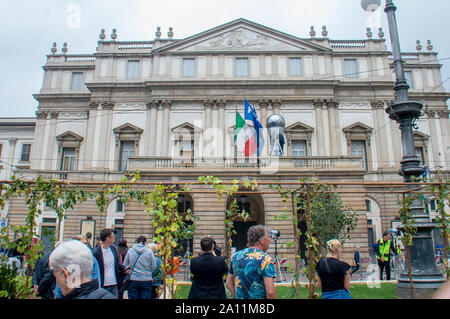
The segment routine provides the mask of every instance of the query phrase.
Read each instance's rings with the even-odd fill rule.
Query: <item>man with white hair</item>
[[[92,262],[92,255],[90,249],[84,244],[77,240],[70,240],[59,245],[51,254],[49,260],[49,264],[58,285],[61,289],[64,299],[117,299],[116,297],[104,289],[99,287],[99,283],[97,279],[91,280]]]

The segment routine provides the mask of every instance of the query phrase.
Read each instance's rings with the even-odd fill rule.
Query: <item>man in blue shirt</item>
[[[268,228],[262,225],[256,225],[249,229],[247,234],[249,247],[235,253],[232,258],[228,276],[226,282],[226,286],[234,298],[239,299],[276,299],[276,291],[274,283],[275,273],[274,265],[270,256],[266,252],[271,242],[270,231]]]

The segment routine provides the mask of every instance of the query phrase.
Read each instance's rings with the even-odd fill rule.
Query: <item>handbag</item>
[[[132,267],[130,271],[125,277],[122,283],[122,287],[121,287],[123,291],[128,290],[128,287],[131,279],[131,275],[136,264],[138,260],[142,254],[143,253],[139,254],[138,255],[138,256]]]

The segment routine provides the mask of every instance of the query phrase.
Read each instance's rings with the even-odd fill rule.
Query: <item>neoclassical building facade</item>
[[[274,218],[284,211],[279,195],[269,192],[269,183],[295,182],[302,178],[314,177],[323,181],[356,183],[402,181],[398,173],[402,152],[399,127],[384,111],[393,99],[394,76],[391,57],[382,30],[376,38],[369,31],[365,40],[331,40],[325,27],[318,35],[312,28],[308,38],[301,38],[243,19],[238,19],[183,39],[174,39],[172,30],[163,38],[159,29],[152,41],[119,41],[115,29],[108,40],[104,30],[100,33],[96,52],[91,54],[68,54],[66,44],[59,54],[55,43],[45,65],[42,89],[34,96],[38,103],[36,123],[28,168],[20,172],[27,176],[43,175],[69,181],[118,181],[125,172],[139,169],[143,182],[195,182],[200,175],[215,175],[226,181],[236,178],[261,182],[256,193],[248,192],[246,209],[250,211],[251,222],[235,224],[241,234],[252,224],[261,223],[281,231],[281,254],[291,258],[294,250],[283,244],[293,239],[292,223]],[[414,134],[417,153],[431,172],[450,170],[450,130],[447,101],[450,95],[441,85],[441,65],[430,43],[424,50],[418,42],[417,51],[403,53],[411,99],[427,102]],[[151,216],[145,215],[137,204],[111,203],[105,216],[98,214],[94,203],[87,203],[67,213],[62,238],[69,238],[82,230],[83,220],[94,220],[96,236],[105,227],[114,227],[121,236],[133,242],[137,235],[153,236]],[[255,157],[245,159],[234,147],[235,113],[244,113],[244,97],[251,103],[264,127],[270,114],[281,114],[285,120],[285,157],[269,157],[270,142],[264,129],[265,144],[258,165]],[[358,227],[346,245],[347,258],[357,244],[365,249],[398,219],[394,195],[371,194],[359,194],[343,197],[344,202],[360,212]],[[215,194],[205,193],[206,186],[194,185],[179,209],[191,208],[199,219],[192,243],[196,252],[201,237],[211,233],[222,247],[225,241],[224,213],[231,198],[218,199]],[[9,205],[9,223],[19,223],[24,219],[22,203],[16,202]],[[48,227],[52,227],[52,212],[43,208]],[[238,246],[246,243],[237,238]]]

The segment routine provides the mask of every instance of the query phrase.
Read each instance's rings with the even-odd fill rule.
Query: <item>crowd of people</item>
[[[99,242],[92,247],[89,239],[91,235],[74,237],[69,241],[57,243],[52,251],[44,253],[36,262],[33,272],[33,287],[36,295],[42,298],[57,299],[123,299],[125,290],[128,291],[128,299],[158,299],[161,293],[159,289],[162,285],[162,262],[158,255],[158,244],[148,243],[146,236],[139,236],[130,249],[126,240],[120,240],[115,247],[115,232],[111,229],[105,229],[100,232]],[[201,239],[200,243],[201,253],[190,260],[191,284],[188,299],[223,299],[227,297],[225,286],[234,299],[272,299],[277,298],[275,286],[275,268],[271,257],[267,253],[272,239],[269,227],[261,225],[251,226],[247,233],[248,247],[234,253],[229,264],[222,255],[221,250],[210,235]],[[322,299],[351,299],[350,286],[350,276],[360,268],[360,246],[356,247],[354,256],[355,266],[351,266],[340,259],[342,251],[341,241],[332,239],[327,242],[327,255],[316,264],[317,282],[322,291]],[[388,281],[390,278],[390,255],[400,253],[393,243],[391,234],[387,231],[377,243],[376,253],[380,270],[380,280],[385,269]]]
[[[158,256],[159,246],[154,243],[147,244],[146,236],[138,236],[133,246],[129,248],[126,240],[120,240],[116,249],[115,242],[115,232],[111,229],[105,229],[100,232],[100,240],[92,247],[89,239],[89,234],[76,236],[69,241],[56,243],[55,248],[50,252],[46,252],[36,261],[32,277],[33,287],[37,296],[48,299],[124,299],[125,288],[128,293],[128,299],[157,299],[159,295],[159,288],[162,284],[161,275],[162,262]],[[124,285],[125,280],[128,284]]]

